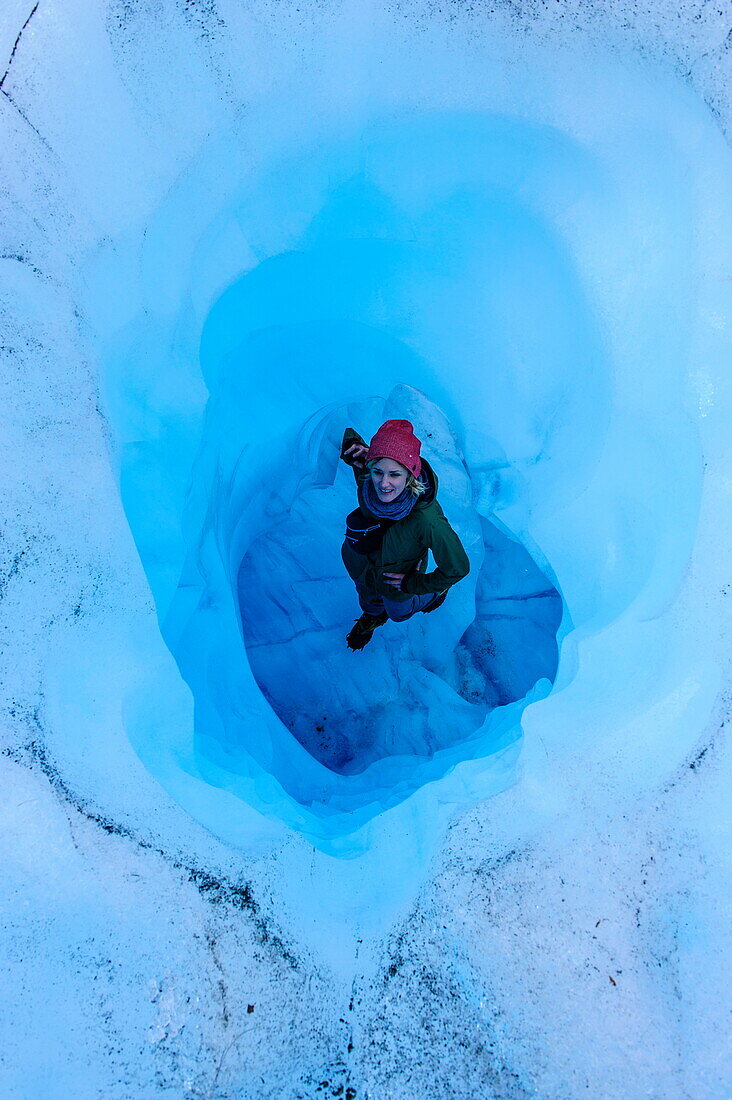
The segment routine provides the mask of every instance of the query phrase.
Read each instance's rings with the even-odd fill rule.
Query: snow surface
[[[729,529],[730,305],[732,281],[729,12],[710,4],[465,6],[192,2],[23,4],[9,0],[0,16],[2,152],[2,684],[2,962],[6,993],[0,1020],[0,1096],[14,1098],[278,1097],[725,1098],[732,1090],[730,963]],[[337,649],[357,610],[337,549],[354,490],[336,452],[347,423],[367,434],[389,414],[413,418],[440,478],[440,500],[469,551],[474,569],[437,614],[386,627],[363,655]]]

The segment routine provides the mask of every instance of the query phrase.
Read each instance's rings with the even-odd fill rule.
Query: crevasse
[[[138,708],[128,727],[139,754],[167,785],[178,790],[177,769],[287,823],[330,851],[358,851],[358,829],[423,788],[448,805],[483,798],[514,780],[524,708],[546,698],[556,674],[557,638],[571,638],[558,684],[571,684],[576,639],[616,621],[645,588],[645,600],[662,599],[692,538],[699,489],[694,437],[684,419],[675,372],[684,341],[685,251],[674,227],[685,195],[672,174],[654,224],[668,263],[657,275],[659,307],[626,314],[638,346],[614,343],[617,285],[602,278],[634,244],[635,228],[599,142],[592,151],[566,130],[507,114],[459,110],[375,119],[266,158],[237,185],[202,236],[196,253],[210,277],[222,249],[240,235],[240,273],[209,308],[197,335],[184,293],[171,346],[158,341],[147,311],[109,339],[105,402],[121,443],[121,494],[157,604],[163,636],[194,696],[194,739],[171,758],[160,750],[156,724]],[[414,420],[441,475],[441,502],[474,559],[471,579],[452,594],[441,615],[385,630],[359,665],[339,648],[356,606],[337,554],[351,491],[337,458],[341,430],[350,423],[368,435],[382,418],[397,415]],[[178,195],[151,222],[149,261],[154,272],[185,208],[204,201],[209,169],[203,163],[182,180]],[[642,407],[659,438],[676,440],[665,470],[675,478],[675,506],[657,492],[661,446],[650,450],[636,424]],[[219,166],[238,160],[225,133],[209,154]],[[207,798],[206,823],[229,836],[231,804],[220,821]],[[672,301],[678,306],[676,332],[665,330],[662,317]]]

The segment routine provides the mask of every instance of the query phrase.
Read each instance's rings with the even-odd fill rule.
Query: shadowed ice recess
[[[622,443],[637,414],[611,386],[607,344],[597,312],[596,278],[582,273],[607,195],[600,164],[564,132],[516,118],[459,112],[371,124],[356,135],[296,153],[239,186],[217,234],[240,232],[252,247],[248,264],[208,312],[200,342],[201,387],[197,364],[180,363],[177,349],[157,350],[147,316],[133,323],[108,357],[108,410],[122,440],[122,497],[157,604],[163,636],[195,700],[195,741],[175,766],[289,823],[326,849],[373,818],[469,760],[483,762],[473,778],[443,797],[458,802],[487,796],[514,780],[524,709],[549,695],[557,674],[558,639],[614,622],[646,582],[659,536],[677,561],[687,544],[695,510],[698,470],[682,460],[688,429],[672,409],[675,386],[667,383],[662,427],[678,440],[677,508],[636,506],[659,473],[641,438],[636,464]],[[440,502],[470,555],[472,570],[436,614],[385,626],[364,653],[350,654],[342,641],[359,608],[340,560],[344,516],[356,503],[351,473],[337,459],[343,427],[351,425],[368,437],[387,416],[411,418],[440,479]],[[169,781],[149,715],[129,713],[132,742],[152,770]],[[561,541],[559,516],[583,495],[591,522],[570,548]],[[558,225],[566,209],[583,212],[573,249]],[[661,338],[673,364],[673,339],[651,315],[642,339]],[[176,210],[159,213],[159,239],[174,229]],[[556,686],[566,687],[573,675],[572,646]],[[147,437],[140,429],[155,407],[164,411]],[[544,538],[555,543],[562,561],[555,561]],[[668,279],[678,278],[671,255]],[[667,201],[678,202],[670,180]]]
[[[244,642],[251,669],[267,700],[304,748],[327,767],[344,775],[357,775],[376,762],[390,758],[386,770],[372,767],[372,784],[387,786],[398,773],[402,790],[419,783],[424,765],[440,750],[459,747],[482,728],[496,730],[496,748],[510,739],[500,713],[485,721],[498,708],[525,698],[542,679],[552,681],[557,667],[556,631],[562,616],[560,597],[524,548],[474,511],[470,481],[444,420],[422,395],[397,388],[389,401],[361,402],[313,419],[293,453],[301,471],[311,455],[313,477],[300,479],[290,506],[269,517],[269,526],[247,547],[238,576]],[[456,516],[477,571],[471,583],[453,591],[443,614],[400,625],[388,624],[357,657],[343,645],[344,624],[359,613],[351,580],[344,576],[340,556],[344,516],[354,502],[353,476],[337,459],[345,416],[373,431],[386,418],[408,415],[427,430],[425,452],[443,476],[441,495]],[[278,479],[287,480],[287,471],[272,471]]]

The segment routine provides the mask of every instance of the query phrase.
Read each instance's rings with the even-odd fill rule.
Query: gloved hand
[[[361,469],[365,467],[368,448],[365,444],[354,442],[342,452],[341,457],[348,465]]]

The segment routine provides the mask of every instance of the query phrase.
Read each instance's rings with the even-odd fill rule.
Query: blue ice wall
[[[275,159],[236,187],[220,217],[248,244],[242,273],[209,309],[196,347],[189,306],[180,308],[173,346],[155,348],[154,320],[146,312],[109,344],[107,404],[119,434],[123,501],[154,594],[164,638],[195,698],[195,737],[176,766],[302,831],[320,845],[349,853],[348,836],[428,783],[445,780],[460,762],[482,760],[475,784],[461,780],[458,801],[484,797],[514,779],[523,708],[546,696],[556,675],[557,641],[615,621],[652,579],[662,595],[688,547],[697,507],[700,467],[673,377],[684,337],[661,323],[669,302],[684,299],[683,241],[671,239],[684,189],[667,186],[660,231],[670,247],[657,303],[639,320],[627,360],[638,363],[639,393],[614,378],[617,360],[600,275],[629,233],[612,170],[569,131],[487,111],[452,111],[376,119]],[[338,468],[338,442],[347,423],[368,436],[387,415],[413,418],[441,480],[440,500],[470,553],[474,570],[437,616],[384,630],[359,665],[339,648],[356,606],[338,558],[343,516],[353,506],[347,471]],[[155,724],[135,720],[130,733],[140,754],[158,774]],[[659,401],[654,439],[635,428],[648,399]],[[181,211],[164,208],[151,235],[170,240]],[[657,488],[661,460],[676,487],[673,509]],[[559,682],[566,689],[576,668],[571,643]],[[585,509],[579,530],[568,517],[579,500]],[[615,237],[608,243],[602,219],[615,219]],[[659,552],[674,564],[653,572]],[[186,185],[192,196],[200,184],[195,172]],[[223,164],[228,139],[215,152]]]

